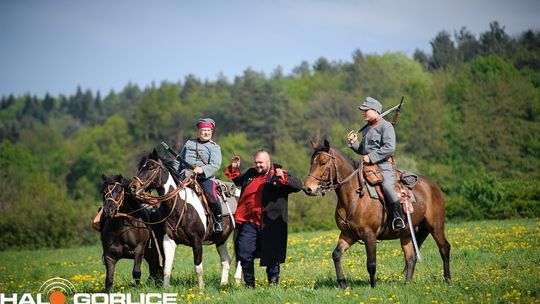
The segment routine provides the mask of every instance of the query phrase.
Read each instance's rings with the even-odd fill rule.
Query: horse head
[[[313,142],[311,142],[313,150],[314,151],[311,157],[311,167],[308,176],[304,182],[303,190],[307,195],[314,196],[320,193],[324,194],[331,185],[335,177],[334,162],[335,156],[332,154],[329,142],[326,139],[321,147]]]
[[[103,213],[106,218],[113,218],[118,211],[124,203],[124,191],[125,181],[121,174],[113,176],[108,176],[102,175],[102,179],[103,181],[101,191],[102,196],[103,200]]]
[[[312,142],[312,146],[314,151],[311,158],[311,167],[308,176],[304,182],[303,188],[304,192],[308,195],[314,196],[320,193],[323,195],[342,186],[351,180],[351,179],[357,171],[354,170],[354,161],[340,150],[330,147],[330,143],[325,139],[323,146],[319,146]]]
[[[167,179],[168,171],[163,162],[158,156],[155,150],[152,153],[142,158],[141,159],[138,166],[138,170],[137,174],[129,185],[130,190],[133,195],[137,195],[145,191],[153,189],[157,189],[162,188]]]

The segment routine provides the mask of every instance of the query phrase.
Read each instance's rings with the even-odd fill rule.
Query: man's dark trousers
[[[235,243],[235,250],[237,258],[241,263],[244,276],[244,280],[247,287],[255,287],[254,259],[260,257],[260,248],[261,226],[254,223],[246,222],[241,224],[237,225],[238,233]],[[279,263],[277,262],[272,266],[268,266],[266,270],[269,282],[277,282],[279,279]]]

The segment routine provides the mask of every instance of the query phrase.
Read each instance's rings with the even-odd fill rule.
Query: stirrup
[[[394,231],[398,231],[403,229],[405,228],[405,224],[402,218],[398,217],[397,217],[393,219],[392,224],[392,228]]]

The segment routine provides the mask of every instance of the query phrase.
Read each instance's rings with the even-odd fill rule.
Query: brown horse
[[[412,280],[417,259],[414,250],[408,222],[406,228],[397,232],[392,230],[387,219],[388,215],[382,203],[378,200],[372,199],[367,191],[357,191],[360,187],[360,183],[357,177],[357,170],[352,159],[339,150],[331,147],[326,139],[324,145],[319,147],[312,142],[314,152],[311,158],[311,167],[310,172],[304,183],[304,192],[309,195],[314,195],[335,189],[338,199],[335,215],[336,223],[341,232],[337,245],[332,255],[336,271],[337,281],[341,288],[347,288],[341,264],[342,254],[352,245],[358,241],[364,241],[367,255],[367,267],[370,277],[370,284],[373,288],[376,283],[376,248],[377,240],[383,240],[400,239],[405,258],[406,281]],[[450,280],[450,245],[446,239],[444,230],[445,222],[445,204],[443,194],[437,184],[421,175],[418,182],[414,187],[413,191],[416,201],[413,205],[412,221],[419,247],[430,233],[434,237],[443,261],[444,276],[445,280]]]
[[[103,201],[103,211],[100,221],[100,229],[103,252],[103,259],[106,269],[105,292],[110,292],[113,284],[115,267],[118,260],[122,258],[134,259],[134,264],[132,275],[136,283],[139,284],[141,275],[141,265],[143,258],[148,262],[150,274],[150,278],[160,282],[162,275],[162,267],[160,266],[159,249],[160,244],[153,243],[150,229],[142,222],[143,215],[137,211],[139,205],[130,194],[125,191],[130,181],[123,178],[122,175],[108,176],[102,175],[103,182],[101,190]],[[159,226],[154,232],[159,235]]]
[[[131,191],[138,194],[151,189],[157,189],[159,196],[174,192],[179,193],[172,198],[161,203],[158,212],[160,217],[165,220],[165,235],[163,239],[163,244],[165,256],[164,277],[163,282],[164,286],[169,284],[177,243],[192,247],[195,269],[199,288],[204,288],[202,257],[203,251],[203,244],[215,244],[221,259],[222,268],[221,285],[227,284],[231,260],[227,248],[227,239],[234,229],[230,214],[224,217],[224,227],[223,232],[213,233],[213,218],[205,216],[205,208],[197,193],[192,189],[183,185],[178,185],[173,176],[154,150],[150,155],[142,158],[139,164],[137,175],[130,185]],[[238,283],[242,274],[237,272],[235,276]]]

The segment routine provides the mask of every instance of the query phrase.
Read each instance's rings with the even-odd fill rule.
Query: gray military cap
[[[371,109],[372,109],[379,113],[382,113],[382,107],[381,103],[377,100],[373,98],[368,96],[365,100],[363,104],[360,106],[359,107],[360,110],[365,111]]]

